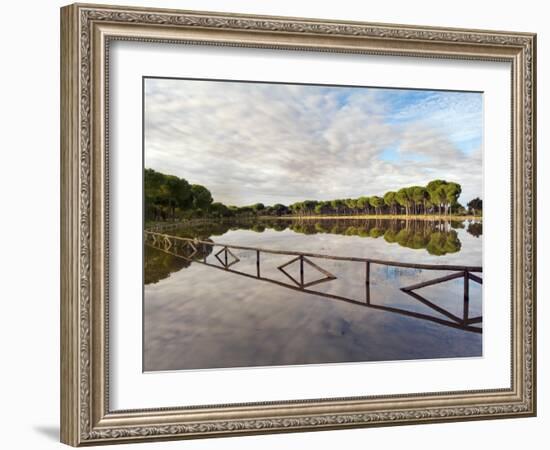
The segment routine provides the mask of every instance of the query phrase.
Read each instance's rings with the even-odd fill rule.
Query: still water
[[[418,264],[437,264],[467,266],[482,266],[482,225],[478,222],[447,222],[376,220],[273,220],[237,223],[199,223],[163,233],[229,245],[253,247],[251,251],[229,247],[228,268],[224,268],[225,259],[224,247],[194,244],[198,252],[181,251],[182,258],[149,245],[144,245],[145,273],[144,300],[144,367],[145,371],[400,360],[482,356],[482,286],[471,279],[468,283],[468,302],[464,301],[464,276],[405,292],[399,289],[455,273],[456,270],[432,270],[371,264],[367,283],[365,262],[306,257],[303,272],[304,283],[313,284],[302,290],[299,259],[285,266],[283,271],[277,268],[297,257],[286,254],[258,253],[255,249],[311,253],[349,258],[364,258]],[[315,281],[327,278],[327,273],[333,277],[316,285]]]

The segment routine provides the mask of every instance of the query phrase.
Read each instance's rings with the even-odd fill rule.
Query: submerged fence
[[[335,256],[308,252],[266,249],[262,248],[227,244],[204,240],[182,237],[146,230],[144,234],[144,243],[174,256],[246,277],[256,279],[306,293],[334,299],[421,319],[472,332],[481,333],[483,329],[472,325],[482,323],[482,316],[469,317],[470,281],[481,284],[484,280],[475,273],[482,273],[482,266],[471,266],[436,264],[419,264],[360,257]],[[409,295],[431,309],[443,315],[446,319],[398,308],[371,303],[370,287],[371,283],[371,268],[373,264],[391,267],[435,271],[448,271],[452,273],[415,284],[398,288],[403,292]],[[320,266],[320,262],[313,262],[311,258],[336,261],[344,261],[364,264],[365,301],[361,301],[343,296],[309,289],[315,285],[332,281],[339,277]],[[461,318],[430,301],[415,291],[419,289],[463,277],[463,311]],[[287,283],[273,278],[262,276],[263,255],[285,255],[291,257],[289,261],[275,267],[291,281]],[[236,270],[232,268],[242,260],[233,252],[237,250],[255,252],[256,274]],[[319,278],[309,281],[305,281],[304,270],[306,264],[320,273]],[[293,277],[287,268],[296,263],[299,264],[299,276]],[[213,254],[214,262],[208,262],[207,258]]]

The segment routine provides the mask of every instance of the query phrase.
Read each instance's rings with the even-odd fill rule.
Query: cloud
[[[286,204],[305,199],[327,199],[379,194],[408,185],[425,184],[432,179],[441,178],[459,182],[463,187],[462,202],[482,194],[482,103],[481,94],[386,89],[160,79],[147,79],[145,85],[145,166],[185,178],[190,182],[204,185],[212,191],[215,200],[230,204],[243,205],[257,202]]]

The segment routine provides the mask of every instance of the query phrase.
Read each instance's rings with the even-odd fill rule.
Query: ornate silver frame
[[[75,4],[61,9],[61,242],[61,441],[74,446],[166,439],[190,438],[435,422],[532,416],[536,414],[535,264],[536,258],[535,127],[536,35],[528,33],[439,28],[306,19]],[[107,219],[108,197],[107,150],[108,124],[106,72],[109,44],[113,39],[336,52],[507,61],[512,65],[512,250],[512,384],[509,389],[312,400],[133,411],[110,411],[108,393],[108,322]]]

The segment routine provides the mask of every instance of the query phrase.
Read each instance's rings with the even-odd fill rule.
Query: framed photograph
[[[62,166],[61,441],[69,445],[83,445],[529,416],[536,415],[535,288],[535,144],[536,35],[529,33],[458,29],[77,4],[61,8],[61,162]]]

